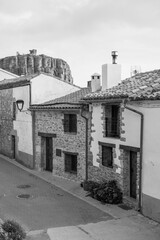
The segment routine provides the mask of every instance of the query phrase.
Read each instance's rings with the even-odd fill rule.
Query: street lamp
[[[22,100],[17,100],[16,103],[17,107],[20,112],[22,111],[24,105],[24,101]]]

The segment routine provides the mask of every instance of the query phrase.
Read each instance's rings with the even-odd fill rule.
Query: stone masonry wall
[[[77,134],[71,133],[64,133],[63,124],[64,114],[65,113],[61,111],[36,111],[35,116],[35,165],[36,169],[43,169],[42,164],[43,159],[42,158],[42,146],[44,138],[40,136],[38,136],[38,132],[49,133],[56,134],[56,136],[53,140],[53,174],[55,174],[73,180],[80,181],[85,179],[85,148],[86,150],[85,141],[85,130],[86,126],[85,119],[82,118],[79,111],[77,112],[65,112],[66,113],[77,113]],[[78,153],[77,158],[77,174],[73,174],[65,172],[64,165],[64,151]],[[56,149],[61,149],[61,156],[56,156]]]
[[[13,129],[13,118],[12,105],[13,107],[12,89],[8,89],[4,90],[0,90],[0,153],[5,155],[9,157],[12,157],[12,150],[11,137],[11,133]]]

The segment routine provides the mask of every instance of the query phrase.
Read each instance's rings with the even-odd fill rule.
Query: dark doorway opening
[[[137,199],[136,198],[136,191],[137,187],[135,186],[137,186],[136,182],[137,178],[137,152],[130,151],[130,197]]]
[[[13,135],[11,136],[12,142],[11,140],[12,144],[12,158],[15,159],[16,155],[16,143],[15,136]]]
[[[46,170],[52,172],[53,168],[53,144],[52,137],[46,137]]]

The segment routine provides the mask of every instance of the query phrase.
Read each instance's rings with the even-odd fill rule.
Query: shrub
[[[96,182],[89,180],[91,181],[85,181],[83,182],[83,186],[84,190],[90,192],[94,189],[98,187],[99,187],[100,184]]]
[[[94,186],[88,190],[90,194],[90,196],[104,203],[115,204],[121,203],[122,201],[122,193],[115,180],[111,180],[111,181],[100,183],[102,184],[98,184],[95,188]]]
[[[16,222],[12,220],[6,220],[1,226],[2,230],[2,239],[7,240],[21,240],[25,238],[26,236],[26,234],[22,227]],[[3,237],[4,235],[5,237],[4,239]]]

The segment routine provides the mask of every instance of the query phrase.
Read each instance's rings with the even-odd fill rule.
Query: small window
[[[62,157],[61,156],[61,149],[56,149],[56,156]]]
[[[65,172],[69,172],[75,174],[77,173],[77,155],[67,154],[65,154]]]
[[[113,106],[107,105],[105,108],[105,126],[106,132],[105,136],[108,137],[119,137],[120,135],[120,116],[119,111],[120,113],[120,107],[117,105],[111,105]]]
[[[113,151],[112,147],[103,146],[102,144],[102,165],[108,167],[113,168]]]
[[[76,133],[77,131],[77,115],[75,114],[64,114],[64,132]]]
[[[16,118],[16,102],[13,102],[13,110],[12,115],[13,113],[12,117],[13,115],[13,120],[17,119]]]

